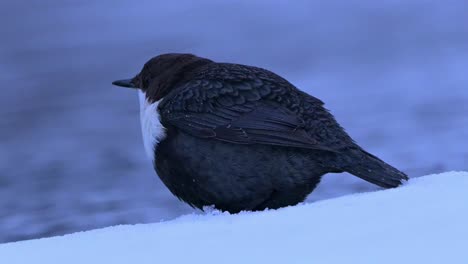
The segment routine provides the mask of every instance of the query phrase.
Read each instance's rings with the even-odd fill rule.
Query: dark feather
[[[163,122],[176,127],[189,134],[199,137],[210,138],[238,144],[261,144],[322,150],[338,152],[342,144],[352,143],[352,141],[323,106],[321,101],[300,91],[291,84],[279,76],[264,69],[234,64],[209,64],[206,69],[202,67],[187,83],[182,83],[167,95],[160,107]],[[331,134],[315,132],[316,131],[335,131]],[[317,120],[328,120],[328,122],[317,122]],[[303,112],[307,107],[308,113]]]

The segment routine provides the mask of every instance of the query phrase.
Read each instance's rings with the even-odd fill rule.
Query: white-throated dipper
[[[324,174],[331,173],[348,172],[369,182],[385,188],[398,187],[408,176],[359,147],[336,121],[332,114],[324,107],[322,101],[300,90],[280,76],[262,68],[228,63],[219,63],[190,54],[173,54],[160,55],[149,60],[138,75],[131,79],[115,81],[114,85],[137,89],[140,97],[141,121],[145,148],[159,177],[173,194],[193,207],[214,206],[218,209],[234,213],[244,210],[262,210],[266,208],[274,209],[302,202],[317,185]]]

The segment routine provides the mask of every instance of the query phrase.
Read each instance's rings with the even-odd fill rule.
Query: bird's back
[[[307,131],[309,137],[319,143],[324,147],[337,151],[354,145],[353,141],[325,107],[323,102],[317,98],[302,91],[280,76],[272,72],[262,68],[244,65],[227,63],[212,63],[198,68],[188,79],[181,81],[168,97],[167,104],[160,105],[163,109],[172,113],[188,110],[195,113],[214,112],[218,108],[236,107],[241,111],[249,112],[259,105],[268,105],[274,108],[292,113],[304,124],[301,128]]]

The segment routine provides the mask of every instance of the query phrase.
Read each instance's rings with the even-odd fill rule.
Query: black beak
[[[114,85],[123,87],[132,88],[133,88],[137,89],[132,82],[132,79],[127,79],[123,80],[118,80],[111,83]]]

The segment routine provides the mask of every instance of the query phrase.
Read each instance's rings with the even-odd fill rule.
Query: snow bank
[[[359,194],[277,210],[233,215],[213,212],[203,215],[190,215],[171,221],[145,225],[119,226],[58,237],[20,242],[0,245],[0,263],[113,263],[270,263],[468,263],[468,172],[450,172],[413,179],[402,188]]]

